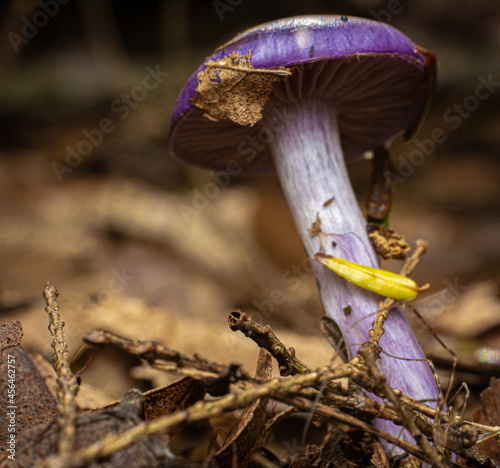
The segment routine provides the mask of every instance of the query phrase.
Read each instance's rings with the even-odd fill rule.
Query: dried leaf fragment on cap
[[[240,57],[238,52],[234,52],[218,60],[205,62],[206,68],[198,73],[198,84],[195,97],[190,100],[192,104],[207,112],[203,115],[209,120],[230,120],[242,126],[252,126],[262,119],[262,110],[269,98],[273,84],[283,77],[292,74],[284,66],[273,69],[255,69],[250,61],[251,51]]]

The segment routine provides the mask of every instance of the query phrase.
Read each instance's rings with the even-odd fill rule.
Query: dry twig
[[[296,357],[294,348],[287,348],[276,336],[269,326],[256,323],[246,314],[236,310],[231,313],[228,318],[229,326],[232,331],[240,331],[257,343],[260,347],[266,349],[277,361],[279,365],[280,375],[284,376],[298,374],[303,374],[311,370],[310,368]]]
[[[88,332],[83,339],[87,345],[101,347],[107,345],[111,345],[127,353],[135,356],[148,362],[151,366],[164,371],[188,376],[199,379],[214,378],[229,373],[231,374],[230,379],[235,382],[241,380],[251,382],[261,382],[261,379],[255,377],[236,364],[227,365],[218,363],[202,357],[198,355],[190,356],[175,350],[166,347],[155,341],[141,340],[133,340],[119,336],[106,330],[99,329]],[[168,363],[174,363],[170,366]]]
[[[47,283],[43,293],[47,306],[44,310],[48,313],[49,319],[49,330],[52,336],[52,347],[56,355],[55,368],[57,375],[57,386],[58,390],[57,395],[59,403],[58,410],[58,423],[60,427],[60,431],[58,447],[60,453],[68,453],[72,451],[75,439],[75,427],[76,409],[77,407],[75,398],[78,388],[78,383],[76,377],[72,374],[69,363],[69,356],[63,330],[64,324],[60,317],[59,310],[59,306],[57,300],[58,292],[54,285]]]
[[[369,332],[370,341],[377,345],[378,345],[380,339],[385,331],[383,326],[388,316],[390,310],[396,301],[391,298],[387,298],[380,303],[378,312],[372,326],[373,327]],[[416,241],[416,248],[412,256],[408,257],[405,262],[401,271],[401,275],[405,276],[409,276],[420,261],[422,255],[426,252],[428,245],[427,241],[421,239]]]

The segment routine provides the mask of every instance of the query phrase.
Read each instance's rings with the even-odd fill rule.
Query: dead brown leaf
[[[24,348],[19,344],[4,354],[4,361],[0,366],[0,405],[4,412],[11,411],[15,421],[16,439],[25,431],[38,424],[47,423],[53,419],[56,413],[57,403],[44,381],[36,366]],[[8,435],[8,431],[0,431],[0,461],[4,452]],[[8,393],[7,389],[14,390],[15,393]],[[15,330],[21,330],[16,325]]]
[[[11,322],[8,324],[2,324],[0,330],[0,364],[3,362],[2,351],[7,348],[16,347],[20,342],[23,335],[22,327],[20,322],[16,320]]]
[[[145,393],[144,413],[146,421],[149,421],[170,413],[187,408],[204,397],[205,391],[202,383],[189,377],[185,377],[165,387],[161,388],[156,388]]]

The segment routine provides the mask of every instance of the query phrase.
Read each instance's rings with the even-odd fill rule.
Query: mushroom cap
[[[423,115],[432,86],[425,56],[409,38],[389,25],[366,19],[341,16],[299,16],[267,23],[241,33],[215,51],[190,78],[179,96],[172,115],[169,138],[169,152],[185,162],[212,169],[224,169],[228,163],[240,165],[242,173],[271,172],[274,167],[270,146],[276,132],[282,131],[288,120],[294,118],[293,103],[301,100],[316,99],[329,103],[336,110],[344,156],[348,162],[382,144],[402,131],[416,128]]]

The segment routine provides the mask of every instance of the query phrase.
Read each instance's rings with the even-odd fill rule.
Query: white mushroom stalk
[[[296,117],[289,120],[286,130],[277,134],[271,146],[279,178],[300,235],[303,241],[319,291],[325,314],[337,322],[343,334],[351,356],[355,354],[359,345],[368,340],[368,332],[375,317],[381,297],[348,282],[335,274],[313,259],[314,255],[321,248],[319,238],[311,236],[309,229],[319,216],[324,241],[325,253],[347,259],[366,266],[379,267],[378,260],[366,233],[366,224],[350,182],[343,157],[335,110],[323,101],[309,100],[288,105],[287,113]],[[433,374],[426,362],[402,361],[383,355],[379,365],[387,377],[389,384],[415,399],[431,401],[438,397]],[[424,358],[420,347],[400,308],[392,308],[384,327],[386,331],[379,344],[388,354],[408,358]],[[394,433],[394,424],[378,420],[380,426]]]

